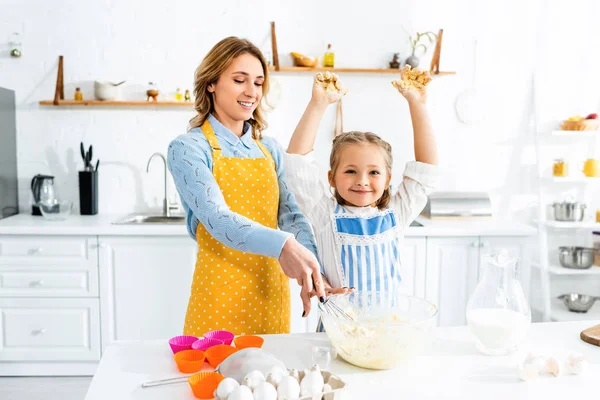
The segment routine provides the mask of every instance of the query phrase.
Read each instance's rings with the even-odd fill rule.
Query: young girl
[[[400,259],[403,231],[420,212],[426,204],[427,196],[434,188],[437,176],[437,147],[426,105],[426,90],[408,89],[397,88],[408,102],[413,128],[415,161],[407,162],[402,181],[393,196],[390,186],[392,175],[392,150],[390,144],[371,132],[352,132],[342,133],[334,139],[330,156],[329,189],[318,177],[320,172],[311,154],[320,121],[328,105],[337,102],[343,94],[333,91],[326,91],[315,81],[311,99],[290,141],[285,160],[288,184],[296,196],[300,208],[312,224],[325,277],[324,282],[329,293],[340,293],[335,288],[347,287],[362,291],[378,291],[390,293],[398,289],[401,279],[401,266]]]

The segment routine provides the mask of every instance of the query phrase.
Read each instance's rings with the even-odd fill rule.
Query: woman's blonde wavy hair
[[[386,166],[387,175],[391,178],[393,161],[391,145],[374,133],[366,132],[350,131],[339,135],[334,138],[330,156],[330,176],[332,180],[335,175],[340,164],[341,151],[346,147],[350,145],[360,145],[373,144],[382,149]],[[388,206],[391,200],[391,190],[388,184],[388,186],[376,203],[377,209],[383,209]],[[342,205],[349,205],[339,194],[334,188],[334,196],[337,202]]]
[[[189,129],[200,127],[208,117],[210,113],[214,112],[214,107],[213,96],[208,91],[209,85],[216,83],[225,70],[229,67],[232,61],[240,55],[247,53],[257,58],[260,62],[264,71],[264,81],[262,87],[262,96],[265,97],[269,89],[269,76],[267,63],[261,51],[253,44],[249,40],[231,36],[224,39],[219,42],[208,52],[195,72],[194,84],[195,108],[197,115],[191,119]],[[252,137],[256,139],[261,139],[263,130],[267,129],[267,124],[261,104],[261,102],[254,111],[251,119],[247,121],[252,126]]]

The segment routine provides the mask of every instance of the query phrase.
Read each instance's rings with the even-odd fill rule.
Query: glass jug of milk
[[[517,279],[518,269],[518,259],[510,256],[506,250],[484,256],[483,275],[468,302],[466,311],[467,323],[476,340],[476,346],[482,352],[489,355],[505,355],[514,352],[527,336],[531,322],[531,311],[521,285]]]

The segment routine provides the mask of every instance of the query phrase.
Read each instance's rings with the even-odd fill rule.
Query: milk
[[[485,353],[496,354],[507,353],[514,350],[525,338],[529,329],[530,321],[529,317],[515,311],[505,309],[479,308],[467,311],[467,322],[470,329],[478,341],[478,348]]]

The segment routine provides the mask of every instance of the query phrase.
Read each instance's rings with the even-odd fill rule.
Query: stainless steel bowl
[[[561,203],[553,203],[554,213],[554,217],[556,221],[567,222],[575,222],[582,221],[584,217],[586,205],[582,203],[570,201],[567,200]]]
[[[595,301],[600,299],[600,297],[586,295],[574,293],[568,293],[557,297],[562,300],[565,305],[570,311],[580,313],[586,313],[593,305]]]
[[[559,261],[562,266],[566,268],[577,269],[585,269],[589,268],[593,265],[595,248],[577,247],[559,247]]]

